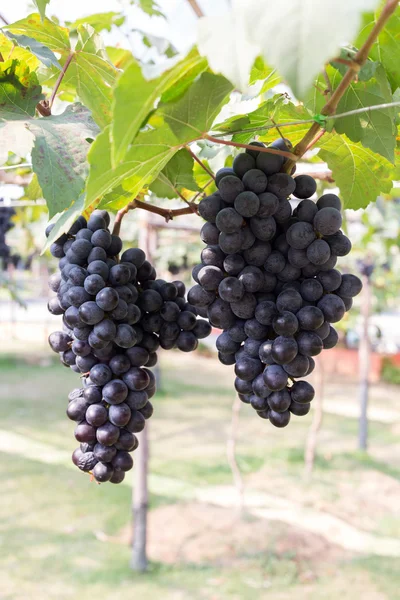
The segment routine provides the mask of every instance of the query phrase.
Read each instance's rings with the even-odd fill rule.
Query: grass
[[[359,596],[367,600],[396,600],[400,587],[399,560],[379,557],[360,557],[332,545],[319,536],[277,521],[262,521],[246,513],[241,521],[233,510],[213,507],[184,499],[166,489],[151,495],[149,532],[150,570],[146,575],[133,574],[129,567],[129,543],[131,491],[128,486],[91,485],[86,476],[63,465],[46,464],[10,448],[0,456],[1,496],[0,550],[2,558],[0,593],[1,600],[61,600],[101,598],[105,600],[128,598],[179,600],[253,600],[257,598],[270,600],[349,600]],[[327,414],[321,434],[312,482],[303,478],[303,447],[312,415],[293,421],[287,431],[274,430],[243,405],[238,435],[237,456],[247,490],[258,490],[337,515],[360,528],[381,535],[399,535],[400,521],[397,513],[400,472],[391,459],[391,445],[398,440],[398,427],[371,422],[369,455],[355,452],[357,420]],[[151,453],[150,473],[199,487],[231,484],[232,478],[226,459],[226,436],[230,423],[233,396],[230,370],[200,356],[183,357],[170,352],[162,361],[162,389],[154,399],[155,413],[150,423]],[[64,415],[68,391],[79,384],[77,376],[45,356],[27,357],[0,354],[0,428],[69,452],[74,449],[73,426]]]

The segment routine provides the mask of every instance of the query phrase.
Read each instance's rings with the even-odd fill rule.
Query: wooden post
[[[370,322],[372,292],[370,279],[368,275],[363,275],[362,279],[363,283],[363,289],[361,299],[362,328],[359,345],[359,389],[360,409],[358,446],[360,450],[366,451],[368,443],[368,417],[367,413],[368,409],[369,381],[370,357],[369,320]]]
[[[146,421],[146,425],[143,431],[138,434],[139,446],[135,452],[134,481],[132,496],[133,528],[132,550],[131,561],[131,568],[136,571],[142,572],[146,571],[148,566],[147,549],[147,525],[148,503],[148,474],[149,452],[149,444],[148,435],[149,421]],[[149,214],[145,211],[140,211],[140,223],[139,246],[146,254],[148,260],[151,261],[151,252]]]

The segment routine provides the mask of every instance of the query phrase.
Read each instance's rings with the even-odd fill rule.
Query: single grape
[[[293,385],[290,390],[292,400],[300,404],[303,404],[311,402],[314,399],[315,391],[312,385],[305,381],[296,381]]]
[[[325,236],[333,235],[339,231],[342,224],[342,218],[340,212],[335,208],[330,207],[326,207],[319,210],[315,217],[313,222],[315,230],[321,234]]]
[[[92,404],[87,408],[85,417],[87,422],[94,427],[98,427],[102,425],[107,421],[108,417],[108,412],[106,408],[100,404]]]
[[[289,392],[285,389],[273,392],[268,398],[268,403],[271,410],[279,413],[283,413],[288,410],[291,403],[291,396]]]
[[[232,166],[235,173],[238,177],[242,178],[245,174],[248,171],[255,168],[255,159],[249,154],[244,152],[237,155],[234,160]]]
[[[217,184],[222,200],[232,205],[237,195],[244,191],[245,187],[240,178],[239,178],[234,175],[229,174],[221,178]]]
[[[296,339],[298,346],[299,353],[303,354],[307,356],[314,356],[319,355],[323,348],[323,343],[321,339],[315,332],[309,331],[303,331],[296,335]]]
[[[266,385],[271,391],[278,391],[282,390],[286,387],[288,380],[288,375],[281,365],[271,364],[265,367],[263,374],[263,378]]]
[[[336,291],[338,295],[345,297],[349,297],[351,298],[357,295],[361,292],[362,287],[362,283],[360,279],[356,276],[352,274],[343,274],[342,277],[341,283]]]
[[[252,381],[258,375],[262,372],[262,364],[260,360],[256,359],[244,355],[236,362],[235,369],[235,373],[237,377],[246,381]]]
[[[287,241],[291,247],[300,250],[304,250],[316,239],[316,235],[312,224],[307,222],[302,222],[300,221],[290,226],[286,233],[286,237]]]
[[[267,192],[271,193],[275,195],[279,198],[286,198],[292,194],[295,190],[296,186],[295,180],[289,175],[285,173],[276,173],[268,177],[268,181]]]
[[[313,177],[308,175],[304,174],[298,176],[294,179],[295,183],[295,189],[293,193],[294,196],[301,199],[310,198],[316,191],[317,187],[316,182]]]
[[[340,199],[335,194],[327,193],[329,194],[325,194],[319,198],[316,204],[318,209],[328,208],[326,207],[334,208],[339,211],[341,211],[341,207],[342,208]]]
[[[271,240],[274,236],[276,232],[276,222],[274,217],[261,218],[257,216],[250,218],[250,226],[252,231],[256,238],[265,242]]]
[[[285,427],[289,424],[290,418],[290,413],[289,411],[281,412],[277,412],[273,410],[269,410],[268,417],[272,425],[276,427],[281,428]]]

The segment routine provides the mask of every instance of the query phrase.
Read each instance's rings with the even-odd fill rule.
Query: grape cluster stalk
[[[126,472],[133,467],[132,453],[138,446],[137,433],[144,429],[146,420],[151,417],[154,409],[150,400],[156,392],[155,374],[149,369],[157,364],[157,350],[176,348],[187,353],[196,350],[199,339],[207,337],[212,330],[208,321],[197,318],[197,310],[185,300],[185,285],[180,280],[169,283],[162,279],[157,279],[155,270],[140,248],[128,248],[117,260],[123,245],[120,237],[109,232],[110,218],[108,212],[96,210],[88,219],[80,216],[67,233],[58,238],[50,247],[51,254],[59,260],[59,270],[49,278],[49,287],[57,294],[48,302],[48,310],[54,315],[63,315],[63,329],[49,335],[49,344],[53,351],[58,353],[63,364],[81,375],[83,386],[70,392],[67,416],[77,423],[74,436],[81,445],[73,452],[72,460],[80,470],[91,473],[98,482],[122,483]],[[53,227],[49,224],[45,232],[48,237]]]
[[[315,391],[310,383],[299,378],[309,376],[315,367],[314,357],[338,344],[338,335],[332,324],[339,322],[352,305],[353,299],[363,288],[360,279],[352,274],[343,274],[335,268],[338,257],[347,255],[351,249],[351,241],[342,232],[341,200],[333,193],[323,194],[316,203],[310,199],[317,190],[316,181],[309,175],[292,176],[282,171],[284,160],[282,156],[256,151],[261,142],[253,142],[254,149],[248,149],[235,157],[232,168],[221,168],[216,175],[217,192],[199,202],[199,213],[206,221],[201,230],[201,239],[206,245],[201,254],[201,263],[194,267],[192,275],[196,283],[189,292],[188,300],[214,326],[223,330],[216,342],[220,362],[235,366],[235,387],[242,401],[251,405],[260,417],[277,427],[286,427],[292,415],[304,416],[309,412]],[[274,148],[288,151],[292,147],[288,140],[280,139],[270,145]],[[293,211],[289,199],[292,195],[300,201]]]

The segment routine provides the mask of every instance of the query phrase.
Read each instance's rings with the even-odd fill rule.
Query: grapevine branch
[[[60,85],[71,62],[74,56],[74,52],[71,52],[68,56],[64,65],[54,86],[49,102],[49,106],[51,110],[51,108]]]
[[[71,52],[68,56],[64,65],[57,79],[51,94],[50,100],[44,100],[38,103],[36,107],[37,111],[44,117],[47,117],[51,115],[51,109],[56,95],[67,70],[74,56],[74,52]]]
[[[367,61],[370,50],[389,19],[395,11],[398,5],[398,0],[387,0],[387,1],[379,17],[366,40],[354,57],[353,62],[358,66],[351,64],[340,83],[321,111],[321,115],[328,116],[334,115],[339,102],[356,76],[359,70]],[[295,153],[298,157],[302,156],[310,146],[322,127],[319,123],[315,122],[295,148]],[[285,166],[286,172],[291,172],[296,161],[288,160]]]
[[[190,148],[189,146],[186,146],[186,148],[194,160],[202,167],[204,171],[208,174],[215,180],[215,177],[211,170],[204,164]]]
[[[203,134],[203,138],[211,142],[241,148],[247,149],[254,150],[253,146],[249,144],[245,144],[234,142],[231,140],[223,140],[213,136],[207,134]],[[257,147],[257,152],[264,152],[272,154],[279,155],[292,160],[295,162],[299,157],[293,153],[274,149],[265,147],[266,148]],[[276,125],[272,126],[276,128]]]
[[[179,209],[168,209],[143,202],[135,198],[134,200],[118,211],[114,222],[113,235],[119,235],[122,220],[129,211],[139,208],[158,215],[162,216],[167,222],[178,216],[189,214],[197,213],[197,205],[192,202],[188,203],[187,207]]]
[[[200,18],[204,16],[204,12],[203,11],[196,0],[188,0],[188,2],[191,7],[198,18]]]

